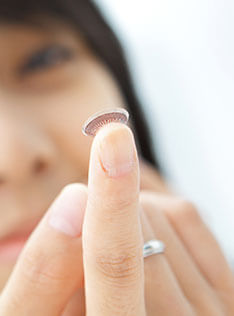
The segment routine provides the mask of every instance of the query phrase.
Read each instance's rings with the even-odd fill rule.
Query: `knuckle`
[[[153,218],[157,218],[158,219],[164,217],[165,217],[162,209],[160,208],[154,207],[156,206],[152,204],[151,207],[147,207],[147,206],[145,207],[143,203],[143,210],[146,215],[146,216],[149,220]]]
[[[136,311],[136,306],[140,305],[139,304],[135,298],[131,298],[135,296],[133,295],[128,295],[127,301],[125,296],[124,302],[122,296],[121,291],[117,291],[115,295],[115,299],[114,301],[112,296],[106,297],[104,302],[100,304],[100,310],[103,311],[102,315],[105,315],[107,309],[111,311],[111,315],[117,316],[138,315],[139,315],[139,310],[137,309]]]
[[[148,191],[142,191],[140,195],[140,201],[146,214],[156,216],[160,216],[165,215],[169,220],[173,222],[190,223],[194,224],[200,222],[200,216],[198,211],[195,205],[191,201],[178,197],[166,195],[158,194],[154,192]]]
[[[104,199],[102,195],[90,195],[89,200],[91,207],[95,208],[99,207],[110,210],[115,211],[119,211],[123,210],[123,211],[127,209],[133,205],[138,201],[138,193],[136,192],[122,192],[118,194],[118,193],[113,194],[113,192],[111,192],[106,194]]]
[[[161,216],[163,212],[163,204],[159,203],[158,197],[157,194],[154,193],[150,191],[145,190],[140,193],[140,203],[142,207],[142,211],[144,211],[144,213],[150,217],[152,216],[157,217],[157,216]]]
[[[38,288],[45,288],[50,285],[50,290],[53,286],[56,288],[66,280],[68,279],[69,275],[66,271],[61,264],[61,259],[58,258],[58,255],[53,255],[53,257],[49,257],[36,251],[30,251],[26,252],[22,263],[23,265],[22,269],[23,279],[32,286],[36,286]]]
[[[110,194],[108,198],[105,202],[106,206],[110,209],[114,211],[126,210],[127,209],[133,205],[137,200],[137,195],[131,192],[131,194],[127,193],[129,194],[120,193],[122,194],[116,195]]]
[[[156,193],[153,192],[148,190],[142,190],[140,193],[139,200],[140,198],[140,202],[144,203],[148,203],[150,200],[155,198]]]
[[[180,198],[175,198],[171,206],[165,210],[166,215],[173,221],[179,221],[182,223],[197,223],[199,219],[200,218],[199,213],[195,205],[190,201]]]
[[[138,251],[130,249],[132,250],[115,254],[113,250],[112,254],[105,255],[107,254],[100,254],[95,257],[95,263],[98,270],[104,276],[111,281],[118,280],[126,279],[130,280],[135,281],[138,276],[139,276],[141,264],[141,258]]]
[[[130,193],[132,194],[127,196],[122,194],[117,195],[115,194],[110,194],[103,199],[102,197],[98,196],[90,195],[89,200],[89,206],[93,209],[101,209],[101,212],[95,212],[95,216],[93,217],[94,221],[97,220],[107,224],[112,223],[118,222],[120,220],[129,216],[130,215],[128,211],[125,210],[136,207],[138,202],[138,197],[135,193]],[[115,215],[118,214],[118,216]]]

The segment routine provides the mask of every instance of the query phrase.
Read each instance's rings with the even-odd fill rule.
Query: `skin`
[[[131,127],[116,123],[109,124],[100,130],[94,140],[83,135],[81,129],[83,122],[96,111],[124,105],[124,99],[114,79],[106,67],[93,53],[79,34],[60,22],[44,20],[41,31],[28,26],[3,24],[0,28],[0,47],[5,47],[0,52],[0,124],[1,134],[0,175],[1,180],[0,193],[1,212],[0,238],[18,229],[25,223],[33,223],[33,232],[15,264],[0,263],[0,283],[1,287],[0,308],[1,315],[40,315],[87,316],[124,315],[148,316],[159,315],[205,315],[234,315],[234,286],[233,275],[216,241],[199,216],[195,206],[171,193],[157,172],[138,155]],[[56,65],[21,75],[17,71],[24,61],[42,46],[55,43],[69,48],[73,53],[73,58]],[[142,247],[144,242],[154,238],[164,240],[166,247],[165,253],[142,259]],[[52,202],[64,186],[66,186],[56,200]]]
[[[53,23],[44,22],[41,30],[26,26],[4,25],[0,26],[0,45],[5,48],[0,53],[0,79],[1,91],[0,114],[1,146],[0,165],[1,185],[0,192],[1,208],[5,211],[1,213],[0,232],[0,238],[18,229],[26,222],[38,222],[54,198],[65,185],[72,182],[78,182],[87,183],[89,154],[92,139],[84,136],[81,131],[82,125],[89,116],[99,110],[124,105],[122,96],[108,69],[102,64],[88,48],[80,36],[70,29],[53,21]],[[61,60],[60,65],[48,67],[42,62],[39,70],[29,72],[22,77],[17,70],[23,63],[27,63],[30,57],[43,48],[54,43],[73,52],[74,57],[69,60]],[[0,283],[2,288],[13,267],[2,264],[0,270]]]

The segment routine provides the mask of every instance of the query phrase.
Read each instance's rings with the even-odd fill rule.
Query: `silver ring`
[[[143,257],[145,258],[154,254],[159,254],[164,252],[165,248],[165,246],[163,242],[159,240],[154,239],[149,241],[148,240],[145,244],[144,242],[143,251]]]

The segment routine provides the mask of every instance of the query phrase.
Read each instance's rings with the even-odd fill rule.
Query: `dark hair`
[[[116,36],[104,19],[102,15],[94,3],[89,0],[5,0],[1,0],[0,5],[0,20],[5,20],[13,22],[25,22],[34,23],[33,18],[39,15],[49,15],[61,18],[77,29],[84,37],[89,45],[100,59],[106,64],[114,76],[119,86],[126,101],[126,105],[128,108],[133,125],[138,148],[142,157],[157,168],[159,171],[159,165],[152,148],[152,141],[149,129],[147,125],[145,116],[136,94],[132,83],[124,54],[120,44]]]

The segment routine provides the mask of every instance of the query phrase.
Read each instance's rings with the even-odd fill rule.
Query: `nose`
[[[53,163],[53,160],[55,155],[53,145],[48,136],[43,129],[31,122],[26,122],[17,118],[17,119],[6,117],[0,117],[0,184],[18,184],[22,185],[23,183],[30,182],[41,174],[49,171]]]

